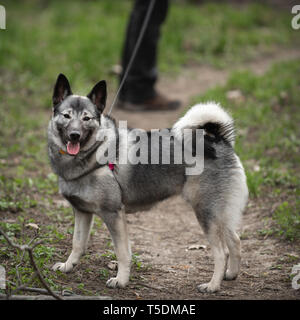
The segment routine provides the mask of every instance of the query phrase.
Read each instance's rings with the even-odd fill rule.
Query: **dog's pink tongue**
[[[73,143],[69,141],[67,145],[67,152],[71,155],[77,155],[79,153],[80,149],[80,143],[78,142],[74,144]]]

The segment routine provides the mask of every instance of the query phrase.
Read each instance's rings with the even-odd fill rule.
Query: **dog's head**
[[[88,146],[90,141],[95,135],[100,125],[100,117],[105,107],[107,94],[106,89],[106,82],[102,81],[98,82],[87,96],[83,96],[73,95],[71,89],[68,79],[62,74],[60,74],[57,79],[54,89],[53,96],[53,119],[61,141],[66,146],[68,154],[73,155],[78,154],[80,150]]]

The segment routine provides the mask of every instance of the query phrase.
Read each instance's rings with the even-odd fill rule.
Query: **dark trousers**
[[[140,103],[146,100],[153,98],[155,94],[154,86],[157,79],[157,70],[156,66],[157,62],[157,49],[160,33],[160,28],[167,15],[168,7],[168,0],[156,0],[151,16],[142,41],[131,68],[120,94],[120,100],[133,103]],[[137,40],[151,0],[136,0],[133,8],[127,28],[126,38],[122,55],[122,62],[123,72],[124,72],[133,52]],[[122,73],[121,78],[122,80],[123,74]]]

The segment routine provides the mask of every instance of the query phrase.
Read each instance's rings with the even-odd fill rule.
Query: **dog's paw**
[[[207,283],[205,283],[197,286],[198,291],[203,293],[207,292],[208,293],[212,293],[216,292],[220,290],[220,285],[215,285],[211,284],[211,282]]]
[[[231,280],[235,280],[237,278],[238,274],[238,272],[233,272],[229,270],[227,270],[224,276],[224,280],[230,281]]]
[[[57,263],[53,265],[52,270],[55,271],[59,270],[60,271],[66,273],[70,272],[73,268],[73,264],[71,263],[65,262],[67,263],[58,262]]]
[[[120,280],[118,277],[114,277],[116,278],[111,278],[106,282],[106,286],[110,288],[124,288],[126,286],[127,282],[121,281]]]

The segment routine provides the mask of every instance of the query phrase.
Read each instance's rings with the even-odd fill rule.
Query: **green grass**
[[[300,115],[299,111],[300,99],[300,61],[290,61],[276,64],[264,76],[257,76],[248,71],[236,72],[232,75],[225,86],[215,88],[200,96],[194,98],[194,102],[213,100],[218,101],[231,112],[236,121],[237,135],[235,148],[243,163],[246,170],[248,187],[252,198],[266,198],[266,201],[279,202],[278,207],[272,216],[278,227],[277,233],[290,240],[300,239],[299,226],[300,215],[299,210],[300,179],[299,172],[300,152],[299,131]],[[241,99],[233,100],[228,98],[228,91],[239,90]]]
[[[284,201],[279,205],[275,211],[274,215],[274,219],[275,219],[278,225],[278,227],[277,231],[279,235],[283,235],[285,237],[290,240],[299,239],[300,237],[300,204],[299,200],[297,204],[291,204],[286,201]]]
[[[90,88],[91,84],[102,78],[109,78],[109,71],[112,65],[118,63],[120,59],[127,21],[132,5],[131,1],[84,1],[48,1],[46,5],[38,2],[28,1],[4,1],[8,17],[7,30],[1,34],[0,54],[0,64],[15,74],[23,73],[19,81],[26,81],[26,87],[34,91],[42,87],[42,93],[46,92],[42,80],[48,85],[47,90],[59,72],[66,73],[75,84],[84,92]],[[170,6],[170,11],[166,22],[163,27],[160,47],[159,62],[161,71],[178,70],[182,65],[190,63],[209,63],[220,66],[227,65],[237,61],[244,61],[263,53],[272,53],[280,46],[290,47],[300,43],[298,35],[290,26],[291,14],[258,3],[245,6],[232,6],[227,4],[209,3],[199,6],[188,3],[175,3]]]
[[[39,280],[35,278],[31,280],[34,270],[30,263],[29,257],[27,253],[23,254],[20,250],[10,248],[3,236],[0,236],[0,258],[6,258],[3,264],[7,271],[7,278],[9,286],[13,291],[16,287],[17,279],[17,267],[21,282],[24,284],[30,285],[34,287],[40,285]],[[57,275],[50,271],[49,268],[45,268],[55,254],[55,248],[50,245],[56,242],[53,238],[51,239],[48,232],[42,228],[43,233],[43,237],[47,237],[47,245],[42,244],[37,246],[34,250],[34,257],[37,265],[41,271],[47,283],[56,291],[59,287],[55,282]],[[32,238],[36,235],[36,232],[31,232],[26,230],[26,224],[30,222],[34,222],[34,219],[28,219],[26,220],[19,216],[18,223],[4,223],[0,222],[1,227],[14,242],[20,245],[22,244],[29,243]]]
[[[297,33],[290,30],[290,15],[257,3],[253,3],[247,6],[233,6],[223,3],[206,3],[202,6],[195,6],[184,4],[171,7],[169,18],[166,24],[162,38],[160,63],[165,71],[169,71],[171,64],[179,65],[193,63],[207,63],[221,67],[227,66],[238,61],[243,61],[254,58],[263,53],[268,54],[272,53],[278,45],[283,46],[299,43],[296,39],[298,37]]]

